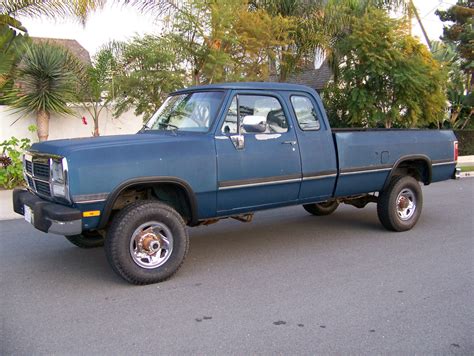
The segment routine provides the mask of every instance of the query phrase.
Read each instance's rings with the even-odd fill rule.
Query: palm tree
[[[35,17],[42,16],[53,17],[58,16],[63,17],[68,16],[72,16],[79,19],[84,24],[90,12],[99,8],[105,4],[105,0],[38,0],[0,0],[0,25],[7,25],[21,31],[26,32],[26,30],[18,19],[19,16]]]
[[[92,11],[101,7],[105,4],[105,0],[0,0],[0,101],[3,101],[3,92],[5,86],[11,86],[13,82],[11,77],[17,64],[21,54],[19,50],[24,39],[23,34],[27,34],[27,30],[19,20],[20,16],[34,17],[41,16],[54,17],[61,16],[59,17],[71,16],[77,18],[84,24],[88,14]]]
[[[36,115],[38,137],[41,142],[47,140],[49,133],[49,121],[51,113],[70,114],[74,112],[66,105],[75,100],[78,86],[77,79],[81,70],[81,66],[75,57],[65,49],[46,42],[40,43],[31,43],[27,45],[16,74],[17,81],[13,88],[7,91],[5,97],[8,104],[24,115],[31,114]]]

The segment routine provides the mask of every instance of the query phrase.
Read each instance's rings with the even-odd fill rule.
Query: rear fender
[[[383,186],[383,191],[387,188],[392,178],[400,172],[407,169],[412,168],[416,169],[419,173],[420,177],[414,177],[420,180],[426,185],[430,184],[432,180],[432,166],[431,161],[429,157],[425,155],[409,155],[400,157],[395,163]]]

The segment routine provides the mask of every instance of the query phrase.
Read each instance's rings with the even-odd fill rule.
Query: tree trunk
[[[49,125],[50,113],[44,110],[41,110],[37,112],[36,124],[37,122],[37,134],[40,142],[45,141],[48,139],[49,133]]]
[[[456,108],[452,110],[449,120],[452,127],[454,127],[454,125],[456,122],[460,113],[460,108]]]
[[[99,122],[98,117],[96,118],[94,118],[94,129],[93,136],[96,137],[100,136],[99,129]]]

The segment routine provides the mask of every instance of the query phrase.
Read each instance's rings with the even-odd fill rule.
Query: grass
[[[461,172],[469,172],[474,171],[474,166],[462,166],[458,167],[461,168]]]

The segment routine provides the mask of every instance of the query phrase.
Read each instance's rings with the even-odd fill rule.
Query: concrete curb
[[[459,156],[458,158],[458,162],[457,166],[470,166],[474,165],[474,155],[470,155],[472,156]]]

